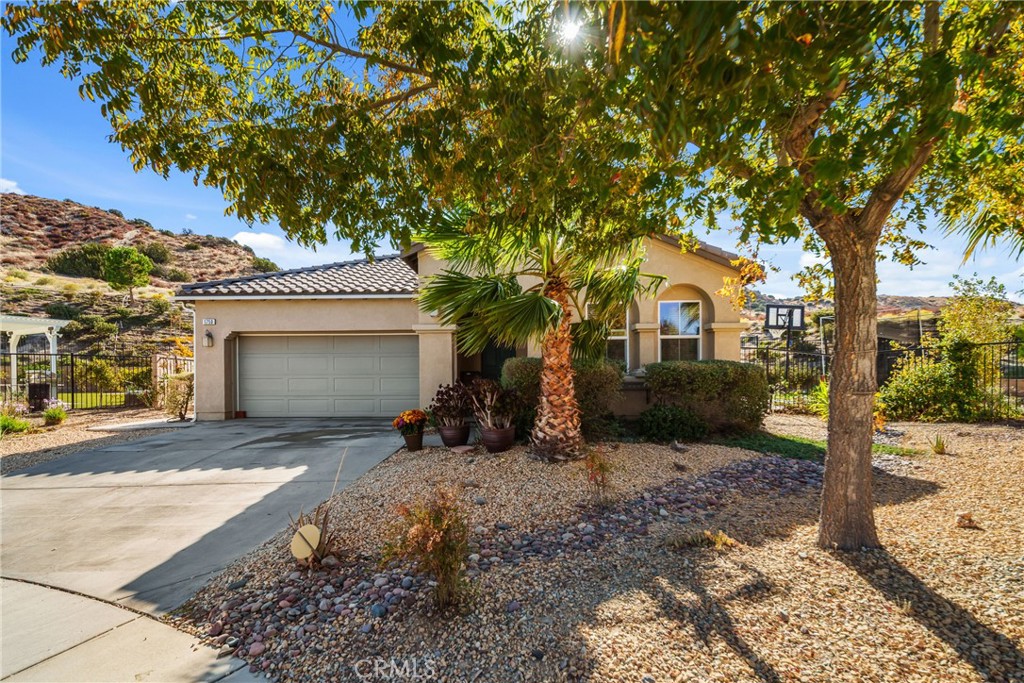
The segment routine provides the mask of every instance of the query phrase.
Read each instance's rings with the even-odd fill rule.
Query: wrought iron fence
[[[772,410],[801,410],[807,407],[810,393],[821,380],[827,378],[832,364],[832,354],[790,349],[764,344],[748,345],[741,347],[741,360],[764,366],[772,391]],[[973,345],[978,369],[978,383],[990,414],[1011,414],[1024,410],[1024,344],[1019,340]],[[879,349],[877,356],[877,374],[879,387],[884,386],[899,368],[916,364],[934,362],[941,357],[942,347],[937,345]]]
[[[38,410],[45,399],[60,399],[72,409],[135,407],[152,405],[156,399],[155,388],[163,374],[193,371],[192,359],[157,356],[25,353],[1,353],[0,358],[0,398],[5,401],[27,402],[32,410]]]

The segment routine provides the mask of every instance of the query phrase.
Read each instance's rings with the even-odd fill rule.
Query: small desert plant
[[[440,385],[428,410],[437,426],[450,427],[459,427],[465,424],[465,419],[470,410],[470,400],[465,386],[461,384],[450,384],[446,385]]]
[[[186,282],[191,279],[190,275],[185,271],[179,268],[172,268],[166,271],[166,279],[171,282]]]
[[[311,550],[312,554],[299,562],[310,566],[321,561],[335,550],[336,542],[335,531],[330,527],[329,510],[329,505],[325,502],[314,508],[312,515],[304,513],[300,510],[297,516],[291,520],[298,544],[305,544],[304,550]],[[314,545],[305,534],[300,534],[300,530],[309,525],[316,526],[319,536]],[[306,553],[296,553],[292,552],[297,555]]]
[[[403,505],[398,508],[399,519],[393,533],[393,539],[384,547],[383,560],[401,559],[414,561],[420,570],[432,575],[437,583],[434,595],[436,605],[440,608],[446,608],[456,605],[462,597],[467,586],[463,569],[468,550],[468,527],[465,514],[458,502],[456,495],[448,490],[438,490],[429,498],[411,505]]]
[[[738,542],[723,531],[712,532],[708,529],[700,532],[675,535],[665,539],[662,545],[677,550],[687,548],[712,548],[719,552],[729,548],[734,548],[739,546]]]
[[[26,420],[6,414],[0,414],[0,434],[11,432],[15,433],[27,431],[31,428],[31,424]]]
[[[180,420],[184,421],[187,417],[191,404],[194,392],[194,373],[180,373],[169,377],[166,386],[164,400],[165,408],[169,414],[176,416]]]
[[[26,271],[18,269],[13,269],[8,273],[11,278],[24,280],[28,278],[28,274]]]
[[[150,242],[139,247],[138,251],[148,257],[155,264],[164,264],[169,262],[172,256],[170,248],[161,242]]]
[[[42,286],[51,284],[55,281],[50,277],[44,276],[36,279],[34,284]]]
[[[947,443],[941,434],[936,434],[934,438],[929,441],[932,452],[937,455],[944,455],[947,451]]]
[[[598,446],[588,450],[584,460],[588,484],[592,488],[596,501],[600,504],[606,503],[609,499],[611,488],[608,475],[612,472],[613,467],[602,447]]]
[[[67,404],[59,399],[49,399],[45,401],[43,414],[44,422],[47,426],[53,426],[61,424],[68,418],[67,409]]]
[[[815,387],[809,392],[807,407],[811,413],[818,416],[824,420],[827,420],[829,415],[829,385],[825,379],[821,379]]]

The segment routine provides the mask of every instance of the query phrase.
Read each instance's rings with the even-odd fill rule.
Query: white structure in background
[[[17,393],[19,388],[18,377],[18,345],[23,337],[40,334],[45,335],[49,343],[50,364],[52,376],[56,376],[57,371],[58,347],[57,343],[60,330],[71,321],[48,318],[35,318],[6,315],[0,315],[0,335],[7,337],[10,362],[10,373],[9,386],[0,387],[5,395],[12,395]],[[51,383],[51,393],[53,388]]]

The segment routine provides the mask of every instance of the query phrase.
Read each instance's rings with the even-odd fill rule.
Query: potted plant
[[[405,410],[397,417],[393,421],[393,427],[401,432],[405,440],[408,451],[417,451],[422,449],[423,433],[428,417],[424,411],[419,409]]]
[[[485,379],[476,379],[468,391],[474,415],[479,425],[482,442],[489,453],[498,453],[508,450],[515,440],[515,428],[513,424],[510,393],[502,389],[499,383]]]
[[[470,428],[465,419],[470,410],[470,400],[465,386],[461,384],[440,385],[429,408],[430,413],[445,446],[452,447],[466,444],[469,438]]]

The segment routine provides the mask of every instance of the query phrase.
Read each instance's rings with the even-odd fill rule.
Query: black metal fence
[[[747,344],[741,348],[741,360],[764,366],[772,391],[772,410],[805,410],[811,394],[820,381],[828,378],[832,362],[831,354],[773,346],[768,344]],[[978,382],[988,403],[986,407],[991,414],[1012,414],[1024,410],[1024,344],[1019,340],[972,345],[979,371]],[[942,352],[941,345],[879,349],[877,357],[877,374],[879,387],[885,386],[900,367],[924,363],[933,363],[940,359]]]
[[[153,404],[158,368],[155,357],[128,355],[103,355],[27,353],[1,353],[0,358],[0,397],[4,401],[25,402],[34,410],[38,410],[45,399],[60,399],[72,409],[139,407]]]

